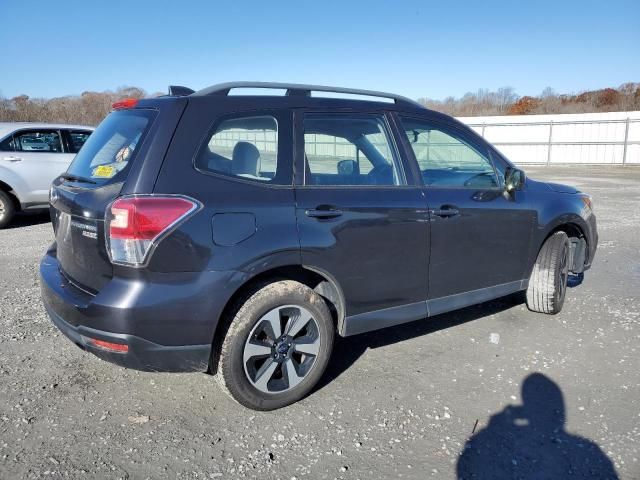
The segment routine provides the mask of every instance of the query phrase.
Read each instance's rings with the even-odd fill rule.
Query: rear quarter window
[[[150,110],[134,109],[113,112],[107,116],[81,147],[68,170],[69,174],[90,179],[100,185],[116,181],[124,180],[134,158],[155,115],[154,111]]]
[[[194,163],[197,170],[206,173],[218,174],[263,184],[286,184],[286,174],[278,170],[278,123],[276,118],[270,115],[258,115],[252,114],[237,116],[220,121],[209,134],[206,141],[199,150]]]

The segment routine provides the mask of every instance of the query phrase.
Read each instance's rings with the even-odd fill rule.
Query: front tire
[[[4,191],[0,190],[0,229],[2,229],[9,225],[13,218],[15,214],[15,206],[13,201],[11,197]]]
[[[526,302],[529,310],[547,314],[556,314],[560,312],[563,306],[566,294],[569,265],[570,242],[566,233],[559,231],[551,235],[545,242],[540,250],[530,278],[528,287],[526,291]]]
[[[254,410],[272,410],[292,404],[307,395],[320,379],[328,363],[334,341],[334,326],[331,314],[325,302],[316,292],[299,282],[284,280],[265,285],[250,294],[237,310],[221,345],[216,376],[224,391],[240,404]]]

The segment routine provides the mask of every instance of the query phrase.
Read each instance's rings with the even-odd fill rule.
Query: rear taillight
[[[147,195],[149,196],[138,196],[122,197],[117,199],[107,207],[105,227],[107,247],[112,263],[121,264],[136,267],[144,266],[148,261],[151,254],[156,245],[174,228],[200,208],[200,204],[196,201],[186,197],[174,196]]]

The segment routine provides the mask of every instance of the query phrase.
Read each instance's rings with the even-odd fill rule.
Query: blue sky
[[[0,96],[11,97],[23,93],[33,97],[51,97],[128,85],[141,87],[150,92],[165,91],[168,84],[183,84],[197,89],[222,81],[245,80],[303,82],[385,90],[413,97],[444,98],[483,88],[513,87],[520,94],[538,94],[549,85],[561,94],[618,85],[628,81],[640,81],[640,1],[490,1],[332,1],[174,1],[56,1],[4,0],[2,6]]]

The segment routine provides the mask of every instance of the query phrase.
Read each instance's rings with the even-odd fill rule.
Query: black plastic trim
[[[340,335],[348,336],[415,321],[497,298],[526,289],[528,285],[528,279],[521,280],[444,297],[374,311],[346,317]]]
[[[211,345],[163,346],[133,335],[112,333],[81,326],[74,326],[68,323],[58,315],[45,303],[45,307],[53,323],[62,333],[83,350],[90,352],[102,359],[121,366],[142,371],[175,372],[203,372],[207,370],[211,351]],[[129,348],[128,353],[111,352],[94,346],[88,341],[92,338],[115,343],[127,344]]]

